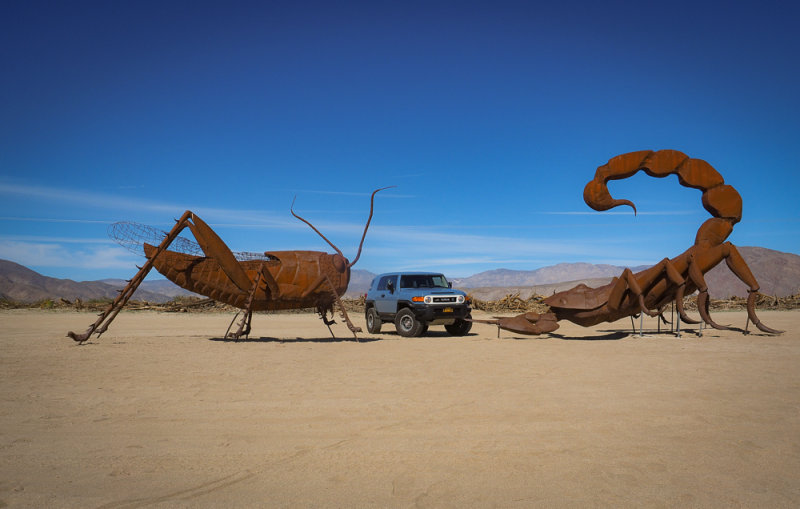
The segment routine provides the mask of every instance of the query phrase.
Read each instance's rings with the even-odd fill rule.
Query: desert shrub
[[[54,301],[50,299],[42,299],[36,303],[36,306],[42,309],[52,309],[56,306],[55,305]]]

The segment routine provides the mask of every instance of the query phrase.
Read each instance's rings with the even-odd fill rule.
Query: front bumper
[[[414,305],[412,308],[417,319],[419,321],[431,324],[447,324],[451,323],[457,319],[463,319],[470,314],[471,308],[467,305],[461,304],[459,305]]]

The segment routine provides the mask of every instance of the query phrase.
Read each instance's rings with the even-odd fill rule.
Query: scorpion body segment
[[[605,164],[597,168],[594,178],[584,187],[584,200],[594,210],[603,211],[622,205],[630,206],[636,214],[636,206],[631,200],[613,198],[607,187],[608,181],[629,178],[641,170],[652,177],[661,178],[676,174],[681,185],[702,191],[702,206],[713,216],[700,226],[693,245],[685,252],[673,258],[666,258],[654,266],[634,274],[629,268],[607,285],[597,288],[590,288],[581,284],[569,290],[557,293],[544,300],[552,311],[543,315],[527,314],[485,321],[505,329],[524,334],[539,334],[554,331],[558,320],[567,320],[583,326],[591,326],[603,322],[611,322],[643,312],[651,316],[658,316],[662,308],[670,302],[676,303],[680,320],[690,324],[700,322],[687,316],[682,305],[684,296],[699,290],[698,309],[702,320],[714,328],[728,329],[712,321],[708,311],[708,290],[703,275],[724,260],[730,269],[748,288],[747,318],[763,332],[774,334],[781,333],[762,324],[755,313],[755,299],[759,289],[758,282],[734,245],[726,240],[742,217],[742,198],[709,163],[699,159],[693,159],[676,150],[645,151],[623,154],[612,158]]]

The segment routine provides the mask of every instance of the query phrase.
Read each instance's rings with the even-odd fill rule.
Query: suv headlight
[[[456,302],[459,303],[463,303],[465,299],[463,295],[458,295],[456,299]]]
[[[432,297],[430,296],[425,296],[424,298],[424,302],[427,304],[431,304],[432,302]]]

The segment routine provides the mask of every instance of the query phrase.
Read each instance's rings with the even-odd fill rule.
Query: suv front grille
[[[433,302],[436,303],[455,303],[456,301],[456,297],[452,296],[454,297],[433,297]]]

